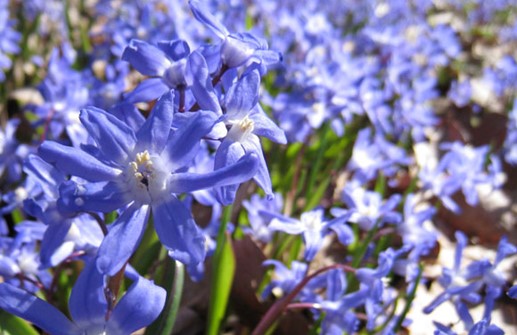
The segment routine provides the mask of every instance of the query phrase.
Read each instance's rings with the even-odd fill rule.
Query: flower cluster
[[[0,206],[0,334],[101,334],[105,335],[239,332],[253,334],[403,334],[498,334],[516,332],[499,314],[517,295],[512,269],[516,256],[514,166],[517,161],[517,7],[512,1],[434,0],[227,1],[221,0],[153,1],[67,1],[13,0],[0,2],[0,70]],[[448,307],[455,312],[440,315]],[[483,250],[470,256],[474,247]]]

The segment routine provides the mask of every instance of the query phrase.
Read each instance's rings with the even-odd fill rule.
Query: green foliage
[[[27,322],[22,319],[0,310],[0,335],[38,335],[39,333]]]

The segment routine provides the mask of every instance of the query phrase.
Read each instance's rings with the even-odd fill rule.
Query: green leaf
[[[14,209],[11,214],[14,223],[17,224],[24,220],[24,216],[19,208]]]
[[[40,335],[29,323],[24,320],[20,318],[0,310],[0,335]]]
[[[145,232],[141,242],[137,250],[131,259],[131,263],[139,273],[147,273],[154,266],[155,266],[158,259],[166,259],[159,257],[161,248],[161,244],[156,233],[155,229],[153,224],[148,224]],[[153,218],[151,217],[150,221],[152,222]]]
[[[236,264],[235,257],[229,235],[226,231],[226,227],[232,211],[231,206],[225,208],[222,222],[218,233],[217,242],[217,247],[213,259],[213,276],[211,284],[211,289],[208,319],[207,335],[216,335],[220,333],[221,325],[225,316],[234,276]]]
[[[178,261],[174,261],[169,258],[165,260],[165,267],[163,270],[162,276],[163,280],[159,284],[167,289],[167,300],[164,309],[157,320],[149,327],[146,330],[145,334],[155,334],[168,335],[172,333],[180,305],[184,283],[185,275],[184,265]],[[165,257],[169,257],[166,254]]]

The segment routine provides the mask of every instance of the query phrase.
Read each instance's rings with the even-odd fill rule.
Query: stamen
[[[247,136],[253,132],[254,128],[254,121],[247,116],[246,115],[243,119],[231,121],[232,126],[227,136],[235,141],[240,142],[246,140]]]
[[[254,129],[254,123],[252,119],[251,119],[247,116],[246,116],[240,121],[239,125],[242,131],[246,133],[249,133],[253,131]]]
[[[149,152],[146,150],[135,155],[135,161],[130,162],[129,165],[130,171],[132,171],[134,177],[137,182],[143,185],[148,189],[149,183],[149,179],[153,176],[154,172],[153,163],[150,156]]]

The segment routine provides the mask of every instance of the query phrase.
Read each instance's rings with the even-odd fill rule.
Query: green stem
[[[185,275],[184,265],[180,262],[169,259],[165,259],[165,265],[163,271],[162,282],[162,286],[165,286],[167,293],[167,299],[165,307],[157,321],[147,328],[145,334],[153,335],[157,334],[164,335],[171,335],[173,330],[179,309],[181,301]],[[162,249],[165,253],[165,257],[169,257],[166,254],[166,249]],[[164,252],[160,255],[163,256]]]
[[[171,335],[177,316],[179,310],[184,282],[185,275],[184,266],[181,262],[175,261],[175,266],[173,272],[172,285],[169,291],[169,297],[167,302],[166,309],[168,317],[165,318],[165,322],[162,329],[161,334],[164,335]]]
[[[230,205],[224,209],[223,215],[217,238],[217,246],[213,258],[213,277],[211,283],[211,288],[208,317],[207,335],[215,335],[219,334],[225,316],[234,276],[236,263],[229,235],[226,230],[232,214],[232,206]]]
[[[311,194],[317,179],[318,175],[321,175],[321,171],[320,171],[325,150],[327,149],[328,139],[330,130],[329,129],[329,124],[325,123],[320,131],[322,132],[321,139],[318,151],[316,157],[315,161],[313,162],[309,178],[307,189],[307,194]]]
[[[394,328],[394,333],[397,333],[400,328],[401,327],[403,322],[411,307],[412,303],[415,298],[417,289],[421,279],[422,278],[423,268],[422,264],[420,264],[419,267],[419,271],[413,287],[411,291],[406,300],[406,304],[402,312],[397,321],[397,323],[395,327]]]

